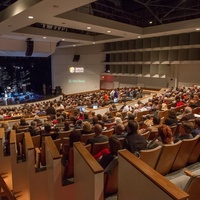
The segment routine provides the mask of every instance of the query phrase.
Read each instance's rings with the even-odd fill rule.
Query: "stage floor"
[[[0,106],[13,105],[17,104],[15,105],[26,103],[28,103],[40,101],[50,99],[56,96],[54,95],[42,95],[29,92],[28,92],[25,94],[20,93],[17,95],[13,95],[15,96],[8,95],[8,97],[0,97]]]

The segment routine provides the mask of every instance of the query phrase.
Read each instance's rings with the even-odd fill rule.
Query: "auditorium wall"
[[[57,86],[61,86],[63,94],[70,94],[101,89],[111,89],[116,87],[114,86],[123,87],[140,86],[142,87],[151,88],[174,87],[182,85],[190,86],[194,84],[200,85],[199,72],[200,64],[171,64],[169,72],[165,78],[159,77],[145,77],[144,75],[140,76],[121,74],[113,74],[105,73],[105,64],[103,63],[105,60],[105,54],[103,53],[104,45],[90,45],[92,46],[76,47],[63,49],[61,48],[56,50],[55,54],[52,55],[52,85],[54,89]],[[84,67],[84,73],[69,73],[69,67]],[[78,62],[73,62],[74,55],[80,55],[80,58]]]
[[[105,54],[102,54],[103,49],[103,45],[91,45],[93,46],[75,47],[64,49],[58,48],[52,56],[52,84],[54,89],[57,86],[61,86],[63,94],[70,94],[88,91],[98,90],[100,87],[100,75],[104,70],[104,64],[101,63],[105,60]],[[70,67],[79,68],[84,67],[84,73],[70,73],[69,69]],[[73,62],[74,55],[80,55],[80,58],[78,62]]]

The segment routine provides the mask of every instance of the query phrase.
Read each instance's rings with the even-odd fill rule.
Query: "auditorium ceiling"
[[[75,46],[79,46],[96,44],[133,39],[150,37],[198,31],[200,30],[200,0],[96,0],[10,0],[0,0],[0,40],[6,39],[27,41],[27,39],[40,42],[47,42],[56,43],[57,48],[65,48]]]

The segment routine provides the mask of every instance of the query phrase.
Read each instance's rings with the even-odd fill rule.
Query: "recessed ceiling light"
[[[33,19],[33,16],[28,16],[29,19]]]
[[[74,48],[76,45],[73,45]]]
[[[46,39],[46,37],[43,37],[43,39]]]
[[[95,42],[92,43],[95,44]]]
[[[65,39],[62,39],[63,42]]]
[[[149,24],[152,24],[154,22],[150,21],[149,20]]]
[[[141,38],[141,36],[138,36],[138,38]]]
[[[199,31],[200,29],[200,28],[196,28],[196,31]]]
[[[107,33],[111,33],[110,29],[109,31],[108,29]]]
[[[90,28],[92,27],[87,27],[88,30],[92,29]]]

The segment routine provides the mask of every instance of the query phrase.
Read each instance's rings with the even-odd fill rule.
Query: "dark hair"
[[[181,125],[184,129],[184,131],[188,134],[190,134],[192,132],[193,128],[193,123],[189,121],[183,121]]]
[[[73,147],[73,143],[76,142],[81,141],[81,134],[79,130],[74,129],[69,136],[70,146]]]
[[[162,142],[165,144],[171,144],[173,140],[173,138],[172,131],[170,127],[164,124],[163,124],[159,126],[158,129],[158,133],[161,138]]]
[[[138,129],[138,123],[137,122],[133,120],[129,120],[128,125],[127,123],[127,128],[128,134],[133,134],[137,133]]]
[[[153,118],[153,124],[155,125],[159,125],[160,123],[160,117],[158,115],[154,115]]]

